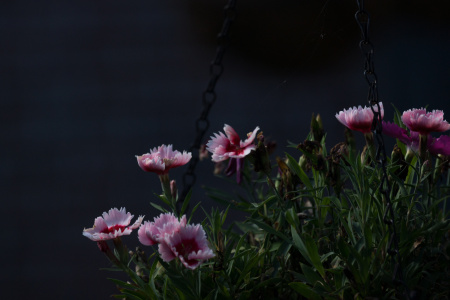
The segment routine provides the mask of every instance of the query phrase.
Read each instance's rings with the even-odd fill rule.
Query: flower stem
[[[367,147],[370,157],[374,163],[375,159],[376,161],[376,151],[375,147],[374,138],[372,132],[368,132],[370,133],[365,133],[364,135]]]
[[[427,143],[428,135],[424,135],[420,134],[419,137],[419,156],[422,164],[424,163],[426,159]]]

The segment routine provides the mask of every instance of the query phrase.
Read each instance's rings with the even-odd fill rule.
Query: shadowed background
[[[124,206],[136,216],[145,214],[148,221],[158,214],[149,204],[161,190],[156,175],[143,172],[137,165],[134,155],[146,153],[149,149],[162,144],[173,144],[176,150],[188,149],[195,136],[195,122],[201,111],[201,95],[209,79],[209,63],[215,54],[216,36],[222,26],[224,1],[191,0],[145,1],[43,1],[19,0],[0,2],[0,138],[0,180],[2,203],[1,291],[3,299],[105,299],[116,292],[114,285],[105,278],[117,275],[98,268],[110,266],[94,243],[81,235],[83,228],[92,226],[95,218],[111,208]],[[267,137],[278,142],[277,156],[286,151],[298,155],[295,150],[286,148],[287,141],[300,142],[306,137],[312,112],[321,113],[330,147],[342,140],[343,128],[333,115],[347,106],[366,105],[367,85],[363,76],[363,59],[358,46],[360,35],[354,16],[356,4],[351,1],[288,1],[248,0],[237,3],[238,16],[231,30],[231,43],[224,57],[225,70],[217,85],[218,98],[209,115],[211,124],[207,136],[222,130],[224,123],[231,124],[241,136],[259,126]],[[384,102],[387,121],[394,115],[389,104],[393,102],[400,111],[429,105],[429,109],[442,109],[449,115],[450,21],[444,14],[449,11],[449,3],[442,1],[385,1],[366,4],[372,18],[370,38],[375,47],[375,69],[378,75],[380,99]],[[212,176],[213,163],[205,160],[199,164],[193,202],[201,201],[207,211],[215,204],[205,196],[202,186],[220,186],[233,190],[235,186]],[[177,179],[180,188],[184,167],[171,171],[171,178]],[[133,249],[138,243],[134,234],[123,239]],[[196,211],[197,222],[204,218],[203,212]]]

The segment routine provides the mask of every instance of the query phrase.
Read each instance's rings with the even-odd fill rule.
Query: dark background
[[[173,144],[176,150],[188,149],[195,136],[194,123],[201,111],[201,95],[209,79],[209,63],[215,54],[216,36],[221,26],[225,1],[193,0],[135,1],[47,1],[0,1],[0,110],[1,118],[0,179],[2,206],[1,299],[105,299],[115,292],[115,286],[105,278],[117,275],[98,269],[109,265],[94,243],[81,235],[83,228],[92,226],[95,218],[111,208],[124,206],[136,216],[143,214],[150,220],[159,213],[148,205],[160,191],[157,175],[140,171],[134,156],[162,144]],[[217,85],[218,98],[210,113],[211,126],[207,135],[222,130],[224,123],[232,125],[242,137],[258,125],[267,137],[278,142],[277,156],[286,151],[299,155],[285,146],[288,140],[298,143],[306,137],[312,112],[320,113],[328,134],[328,147],[342,140],[343,126],[336,121],[334,114],[346,107],[366,104],[367,86],[363,76],[363,59],[358,47],[360,36],[354,17],[357,5],[351,1],[286,1],[248,0],[237,3],[238,17],[232,28],[231,44],[224,58],[225,71]],[[428,105],[430,109],[442,109],[450,115],[449,93],[450,41],[449,3],[444,1],[385,1],[366,4],[371,16],[371,40],[375,47],[375,66],[379,81],[380,99],[384,101],[387,121],[393,117],[391,102],[401,111]],[[202,185],[235,187],[212,176],[213,163],[205,161],[198,166],[198,180],[193,195],[193,202],[201,201],[208,211],[213,203],[205,195]],[[171,171],[171,177],[180,183],[185,167]],[[124,239],[131,249],[138,244],[135,234]],[[198,210],[195,220],[203,220],[204,214]]]

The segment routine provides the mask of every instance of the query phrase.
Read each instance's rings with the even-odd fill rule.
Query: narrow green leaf
[[[289,286],[298,293],[302,295],[304,297],[308,299],[315,300],[320,300],[321,298],[318,294],[313,291],[310,287],[305,284],[301,282],[291,282],[293,283],[289,283]]]
[[[291,240],[285,235],[280,232],[275,230],[274,228],[270,226],[265,223],[255,219],[249,219],[249,221],[255,224],[267,232],[277,236],[281,238],[283,240],[289,242],[291,242]]]
[[[297,216],[295,211],[293,207],[289,209],[285,212],[285,217],[287,222],[292,226],[296,228],[298,228],[300,223],[299,224],[299,219]]]
[[[150,202],[150,205],[157,209],[158,210],[165,213],[168,212],[168,211],[159,205],[156,204],[152,202]]]
[[[183,204],[181,209],[180,212],[180,216],[184,215],[184,213],[186,210],[190,202],[190,200],[192,193],[192,189],[190,189],[187,194],[184,200],[183,199]]]
[[[312,265],[314,265],[313,264],[309,256],[308,250],[294,227],[291,226],[291,232],[293,240],[295,246],[300,252],[305,259]]]
[[[321,262],[320,255],[319,256],[317,245],[313,238],[308,235],[304,234],[302,235],[304,243],[306,247],[311,261],[313,266],[315,267],[322,277],[323,279],[325,276],[325,272],[323,266]]]
[[[188,220],[188,222],[189,224],[195,212],[198,208],[200,206],[201,202],[200,202],[196,205],[195,205],[191,212],[190,216]]]
[[[287,164],[290,169],[299,177],[302,182],[307,188],[309,190],[313,190],[313,187],[308,176],[307,175],[301,168],[298,163],[293,157],[286,153],[288,160]]]

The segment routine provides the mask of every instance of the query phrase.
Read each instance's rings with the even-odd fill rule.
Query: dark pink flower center
[[[244,153],[245,149],[244,148],[240,148],[239,146],[231,144],[229,144],[226,151],[228,152],[232,152],[236,154],[236,155],[240,155]]]
[[[112,226],[104,229],[104,230],[101,231],[101,233],[107,233],[105,234],[113,233],[117,231],[123,232],[126,228],[126,226],[122,225],[117,225],[119,224]]]
[[[188,239],[184,240],[179,244],[175,246],[176,250],[179,255],[184,257],[187,262],[189,263],[188,257],[192,252],[197,253],[200,249],[200,248],[197,242],[193,237],[192,239]]]

